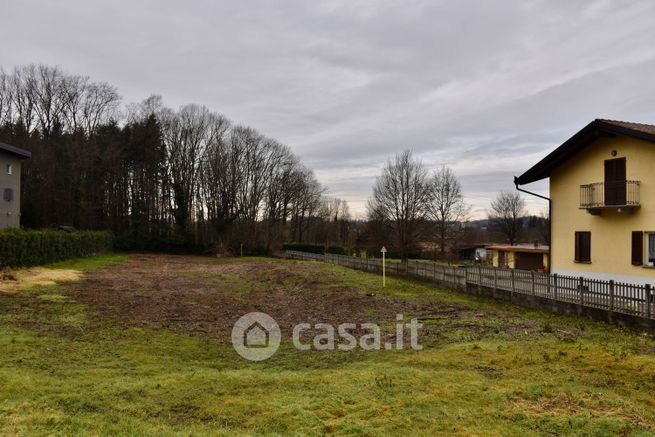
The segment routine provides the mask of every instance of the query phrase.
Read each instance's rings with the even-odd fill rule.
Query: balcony
[[[611,209],[623,213],[632,213],[635,209],[640,207],[640,181],[633,181],[628,180],[624,181],[600,182],[580,185],[580,209],[586,209],[591,215],[601,215],[603,210]]]

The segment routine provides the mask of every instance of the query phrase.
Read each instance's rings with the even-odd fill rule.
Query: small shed
[[[487,246],[487,250],[492,251],[492,266],[500,268],[506,268],[538,271],[543,272],[548,272],[550,267],[549,260],[549,255],[550,247],[546,245],[537,245],[521,244],[519,245],[493,245]]]
[[[472,244],[470,245],[462,245],[457,248],[458,259],[462,261],[477,261],[482,262],[486,261],[487,257],[487,244]]]

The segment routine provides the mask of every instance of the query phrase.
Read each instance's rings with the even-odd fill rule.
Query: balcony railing
[[[630,210],[640,206],[640,181],[635,181],[628,180],[624,181],[600,182],[580,185],[580,208],[588,210],[593,213],[601,209],[610,208],[622,209],[623,208]]]

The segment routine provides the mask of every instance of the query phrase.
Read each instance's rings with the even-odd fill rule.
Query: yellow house
[[[642,284],[655,284],[655,125],[596,119],[515,180],[517,187],[550,177],[551,239],[551,273]]]
[[[548,246],[522,244],[524,245],[495,245],[487,246],[487,250],[491,252],[492,266],[499,268],[505,268],[540,271],[547,272],[549,268],[549,250]]]

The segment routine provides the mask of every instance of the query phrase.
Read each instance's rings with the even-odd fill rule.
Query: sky
[[[354,216],[363,215],[375,180],[387,160],[402,149],[411,149],[432,170],[446,164],[458,174],[473,218],[485,218],[491,200],[502,190],[513,190],[513,176],[519,175],[596,117],[655,124],[655,2],[648,0],[449,1],[379,0],[310,1],[306,0],[173,1],[3,0],[0,17],[0,66],[8,70],[17,65],[40,63],[59,66],[68,73],[89,75],[93,80],[115,84],[126,103],[140,101],[152,94],[162,95],[166,105],[174,108],[190,103],[202,104],[291,147],[334,196],[347,200]],[[529,210],[536,214],[547,209],[545,201],[525,196]],[[547,195],[546,180],[524,187]]]

